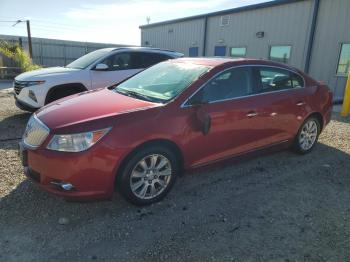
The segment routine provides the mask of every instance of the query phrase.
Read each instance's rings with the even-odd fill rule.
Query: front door
[[[208,82],[203,88],[194,95],[194,99],[190,99],[188,103],[183,109],[196,123],[198,116],[210,116],[211,120],[211,126],[207,134],[203,134],[199,125],[190,125],[187,130],[189,141],[186,145],[186,152],[188,152],[189,165],[196,166],[209,162],[218,160],[256,148],[263,146],[265,141],[266,133],[264,132],[265,124],[258,116],[258,98],[255,94],[257,85],[253,77],[253,69],[250,67],[237,67],[223,72],[213,79]],[[198,101],[200,100],[206,103],[199,106],[190,106],[191,101]]]

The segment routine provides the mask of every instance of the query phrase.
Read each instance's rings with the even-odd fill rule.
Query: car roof
[[[182,53],[166,49],[157,48],[147,47],[137,47],[128,46],[124,47],[104,48],[102,49],[110,52],[125,51],[135,51],[139,52],[142,51],[158,53],[167,54],[174,57],[181,57],[185,55]]]
[[[172,63],[176,63],[178,62],[195,64],[208,66],[210,67],[214,67],[226,65],[227,67],[231,66],[246,65],[252,65],[273,66],[283,68],[294,71],[298,71],[299,73],[299,70],[288,65],[268,60],[261,59],[241,58],[219,57],[201,57],[191,58],[185,57],[187,58],[180,58],[173,60],[171,60]]]

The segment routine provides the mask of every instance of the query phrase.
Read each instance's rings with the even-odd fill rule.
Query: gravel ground
[[[13,98],[5,90],[0,93],[0,261],[177,261],[350,261],[350,118],[342,119],[335,116],[320,138],[320,142],[311,154],[301,156],[285,151],[235,163],[226,164],[187,174],[179,179],[168,197],[160,203],[142,209],[128,204],[117,194],[111,201],[82,203],[68,202],[40,190],[22,175],[23,171],[17,155],[17,140],[7,140],[20,138],[29,115],[15,108]]]

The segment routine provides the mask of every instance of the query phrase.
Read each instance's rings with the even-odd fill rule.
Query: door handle
[[[304,103],[306,102],[300,101],[295,105],[300,106],[302,106],[306,104]]]
[[[250,118],[255,117],[259,114],[255,112],[249,112],[249,114],[248,112],[246,116]]]

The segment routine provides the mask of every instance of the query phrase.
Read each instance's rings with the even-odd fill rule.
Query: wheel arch
[[[324,127],[324,120],[323,115],[319,112],[314,112],[310,114],[305,118],[305,120],[311,117],[314,117],[318,119],[320,123],[321,129],[320,131],[322,131]]]
[[[174,142],[168,139],[154,139],[147,141],[137,146],[126,155],[121,162],[115,173],[114,183],[115,187],[119,176],[119,174],[123,169],[131,157],[138,151],[150,146],[163,146],[173,151],[175,154],[179,163],[179,169],[180,171],[184,169],[184,158],[183,153],[178,145]],[[180,174],[182,173],[181,171]]]
[[[77,93],[86,91],[88,90],[86,87],[86,86],[79,82],[75,82],[77,83],[72,83],[62,84],[51,87],[47,94],[46,95],[45,101],[45,105],[50,101],[50,97],[56,92],[57,92],[62,89],[68,90],[66,89],[69,88],[74,89],[78,92]]]

